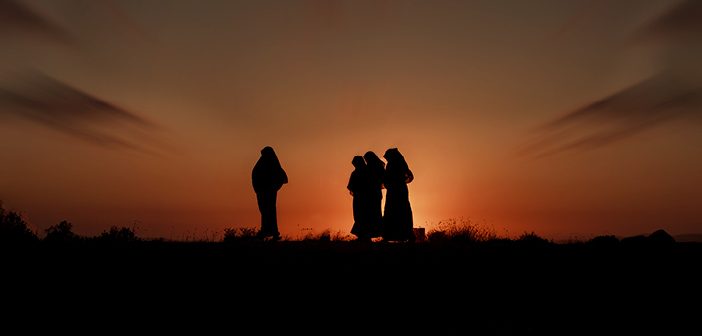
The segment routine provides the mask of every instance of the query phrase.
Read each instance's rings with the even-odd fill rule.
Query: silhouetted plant
[[[30,229],[28,227],[26,222],[19,213],[12,211],[6,211],[0,204],[0,243],[9,244],[22,244],[37,241],[38,239],[36,234]]]
[[[318,238],[319,241],[324,242],[330,242],[331,240],[331,234],[329,230],[326,230],[320,234]]]
[[[612,235],[601,235],[593,238],[588,241],[587,243],[594,246],[603,247],[615,246],[619,244],[619,239],[616,237]]]
[[[127,242],[134,242],[140,240],[135,233],[133,229],[126,227],[120,227],[112,226],[108,231],[104,231],[98,238],[99,240],[111,242],[120,242],[118,243]]]
[[[430,230],[427,236],[428,240],[434,242],[448,241],[449,240],[449,236],[447,232],[439,230]]]
[[[223,242],[244,241],[250,241],[257,240],[257,236],[258,232],[256,228],[224,228]]]
[[[550,244],[552,243],[548,240],[537,235],[536,233],[532,232],[525,232],[518,237],[517,241],[523,243],[538,245],[543,245]]]
[[[498,238],[494,230],[472,222],[470,219],[461,218],[460,221],[452,218],[453,219],[444,220],[440,221],[431,229],[427,235],[428,241],[445,241],[464,242],[468,243],[489,241]]]
[[[311,241],[330,242],[331,240],[331,234],[329,230],[326,230],[318,234],[308,233],[303,239],[303,241]]]
[[[52,226],[45,230],[46,234],[44,240],[48,242],[70,242],[78,240],[80,237],[72,231],[73,224],[65,220],[57,224]]]
[[[352,236],[346,233],[340,231],[336,231],[331,237],[331,240],[334,241],[350,241],[354,239]]]

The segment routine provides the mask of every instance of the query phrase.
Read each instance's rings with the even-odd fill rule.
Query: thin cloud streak
[[[0,35],[5,34],[13,35],[20,34],[32,34],[64,43],[68,43],[72,41],[71,35],[51,20],[41,15],[31,8],[23,4],[13,0],[0,0]]]
[[[643,38],[654,38],[656,37],[669,38],[683,37],[693,35],[698,35],[702,34],[702,1],[694,0],[686,0],[673,7],[665,13],[652,21],[641,30],[638,35]]]
[[[126,140],[122,134],[129,132],[152,130],[158,128],[155,124],[114,104],[101,99],[48,76],[34,74],[30,80],[22,81],[26,84],[22,87],[0,87],[0,116],[9,116],[30,121],[69,135],[86,142],[104,147],[119,149],[126,149],[144,152],[151,152],[133,141]]]
[[[702,47],[700,40],[693,37],[702,35],[702,1],[683,1],[639,30],[636,37],[641,39],[662,38],[664,42],[662,53],[662,69],[657,74],[581,107],[545,124],[540,127],[538,136],[527,145],[521,153],[538,157],[548,156],[567,151],[590,150],[610,145],[666,123],[687,118],[698,119],[702,116],[702,69],[698,61]]]

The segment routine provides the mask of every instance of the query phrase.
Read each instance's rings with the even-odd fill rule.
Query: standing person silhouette
[[[387,165],[384,177],[384,182],[387,193],[383,221],[383,241],[414,241],[412,210],[409,201],[409,193],[407,184],[413,181],[414,177],[404,158],[397,148],[390,148],[385,152],[384,157],[387,161]]]
[[[288,183],[288,178],[286,173],[282,167],[276,154],[272,147],[266,146],[261,151],[261,155],[254,167],[252,173],[252,184],[257,197],[258,207],[261,214],[261,228],[258,234],[259,238],[264,239],[271,236],[273,240],[280,240],[280,234],[278,230],[276,205],[277,199],[277,193],[284,184]]]
[[[372,229],[369,214],[369,202],[371,194],[371,177],[370,172],[362,156],[354,156],[352,163],[355,168],[353,172],[351,173],[347,187],[353,198],[353,211],[354,223],[350,232],[357,236],[357,240],[367,242],[371,241]]]
[[[371,227],[371,235],[373,238],[382,236],[382,200],[383,196],[382,189],[384,188],[383,179],[385,172],[385,163],[372,151],[368,151],[363,156],[369,171],[371,180],[371,188],[368,203],[368,214]]]

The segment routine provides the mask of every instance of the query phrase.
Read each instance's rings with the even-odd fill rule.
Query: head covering
[[[366,162],[369,167],[380,168],[384,168],[385,164],[373,151],[368,151],[363,156]]]
[[[277,156],[274,150],[271,146],[265,146],[261,151],[261,156],[260,160],[264,162],[270,162],[269,165],[280,167],[281,165]]]
[[[404,158],[397,148],[390,148],[385,152],[384,157],[385,158],[389,161],[399,160],[403,160]]]
[[[366,163],[363,157],[361,156],[354,156],[352,160],[352,164],[357,168],[361,168],[366,166]]]
[[[265,146],[261,151],[261,155],[268,156],[266,155],[271,155],[275,156],[275,152],[273,148],[269,146]]]
[[[252,172],[252,181],[256,192],[270,190],[276,190],[280,189],[282,185],[288,183],[287,175],[282,167],[276,154],[272,147],[266,146],[261,151],[261,155],[259,159],[256,163]]]
[[[386,170],[386,181],[392,184],[393,176],[396,181],[402,181],[402,183],[410,183],[414,179],[413,174],[409,168],[407,163],[402,155],[397,148],[390,148],[385,152],[384,156],[388,162]],[[390,177],[388,180],[388,175]],[[387,188],[387,182],[386,185]]]

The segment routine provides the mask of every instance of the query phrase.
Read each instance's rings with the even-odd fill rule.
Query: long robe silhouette
[[[284,184],[288,183],[288,178],[286,173],[282,167],[276,154],[272,147],[267,146],[261,150],[261,156],[254,166],[252,173],[252,184],[257,197],[258,207],[261,214],[261,228],[258,234],[260,238],[270,237],[279,238],[280,236],[277,223],[277,211],[276,207],[277,197],[277,192],[281,189]]]
[[[382,201],[383,195],[382,190],[384,187],[383,180],[385,172],[385,164],[373,151],[368,151],[363,156],[366,162],[371,179],[369,199],[368,202],[368,210],[369,220],[371,224],[371,237],[380,237],[382,234]]]
[[[352,161],[355,168],[350,176],[347,188],[353,197],[353,211],[354,223],[350,232],[357,236],[358,240],[367,241],[373,236],[372,223],[370,215],[370,203],[372,195],[372,181],[370,172],[363,157],[359,156],[355,156]]]
[[[385,205],[383,221],[383,239],[387,241],[414,241],[413,226],[413,218],[409,198],[409,192],[407,184],[413,181],[414,177],[404,158],[397,148],[391,148],[386,151],[384,157],[387,161],[387,165],[384,177],[384,184],[387,191],[387,197]]]

